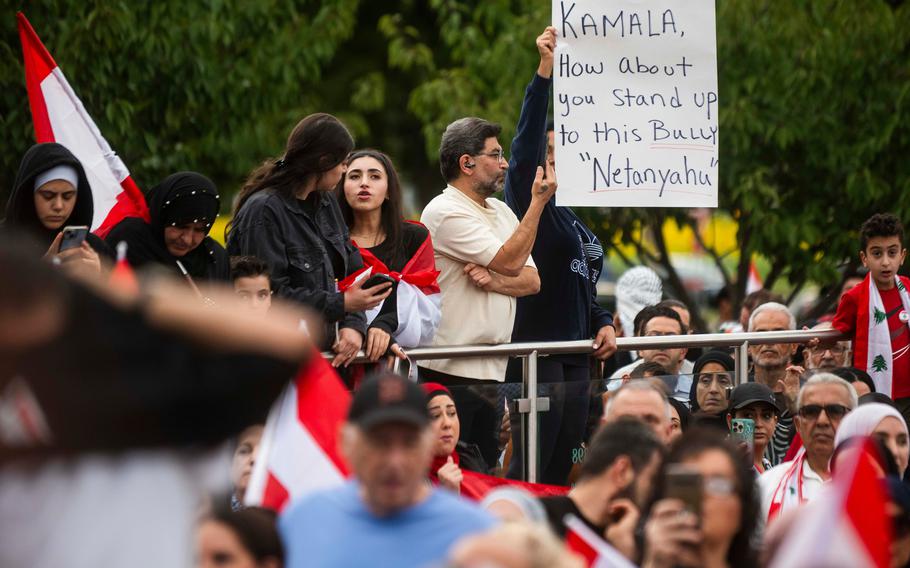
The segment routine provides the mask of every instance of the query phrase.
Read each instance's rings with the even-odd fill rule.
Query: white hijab
[[[881,403],[869,403],[860,406],[848,413],[841,422],[837,430],[835,440],[835,447],[839,446],[844,441],[855,436],[870,436],[882,420],[888,417],[898,418],[906,434],[908,430],[907,425],[899,411],[889,405]]]

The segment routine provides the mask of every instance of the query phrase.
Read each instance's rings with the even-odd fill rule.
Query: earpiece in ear
[[[472,169],[477,165],[473,162],[469,163],[466,163],[464,167],[471,169]]]

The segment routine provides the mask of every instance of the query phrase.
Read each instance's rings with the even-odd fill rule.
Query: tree
[[[680,209],[587,209],[578,211],[629,265],[640,262],[658,267],[676,297],[691,302],[667,250],[663,229],[668,220],[691,227],[739,299],[743,296],[752,254],[764,256],[772,267],[764,279],[767,288],[786,278],[794,294],[809,282],[834,283],[844,265],[856,266],[857,228],[871,212],[889,210],[903,216],[910,212],[910,176],[908,115],[910,6],[901,2],[804,0],[788,3],[748,0],[718,2],[717,22],[721,128],[720,209],[738,221],[737,250],[721,251],[705,243],[697,218]],[[433,153],[443,126],[458,116],[480,114],[505,125],[504,140],[509,138],[519,109],[522,90],[535,63],[532,39],[548,21],[548,3],[517,6],[507,1],[467,2],[434,0],[429,3],[438,15],[432,31],[416,22],[403,23],[404,14],[391,15],[396,25],[383,30],[390,39],[403,24],[410,33],[390,49],[392,63],[421,67],[426,79],[411,92],[409,107],[422,121],[428,155]],[[619,244],[633,245],[637,258],[623,256]]]
[[[257,162],[282,150],[285,136],[302,116],[326,107],[325,93],[319,88],[321,77],[341,44],[354,32],[358,0],[244,2],[240,0],[218,0],[204,3],[167,0],[145,3],[114,3],[101,0],[70,2],[59,0],[28,6],[26,14],[111,144],[120,153],[139,184],[146,189],[170,173],[184,168],[201,171],[233,190]],[[13,15],[10,11],[0,41],[0,126],[6,135],[0,143],[0,181],[5,192],[10,188],[21,156],[34,139],[25,89],[20,46]]]

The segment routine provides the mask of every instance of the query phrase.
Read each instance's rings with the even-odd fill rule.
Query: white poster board
[[[716,207],[718,177],[718,99],[714,0],[553,0],[553,22],[558,34],[554,65],[554,87],[555,159],[559,188],[556,195],[558,205],[613,207]]]

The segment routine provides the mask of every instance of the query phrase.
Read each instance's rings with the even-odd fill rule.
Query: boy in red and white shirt
[[[905,260],[906,250],[902,244],[904,233],[900,220],[892,214],[875,214],[862,224],[860,259],[869,272],[863,281],[843,296],[832,323],[834,328],[853,337],[854,366],[867,371],[873,379],[877,391],[888,395],[895,400],[905,420],[910,418],[910,330],[910,297],[908,293],[910,279],[898,275],[897,271]]]

